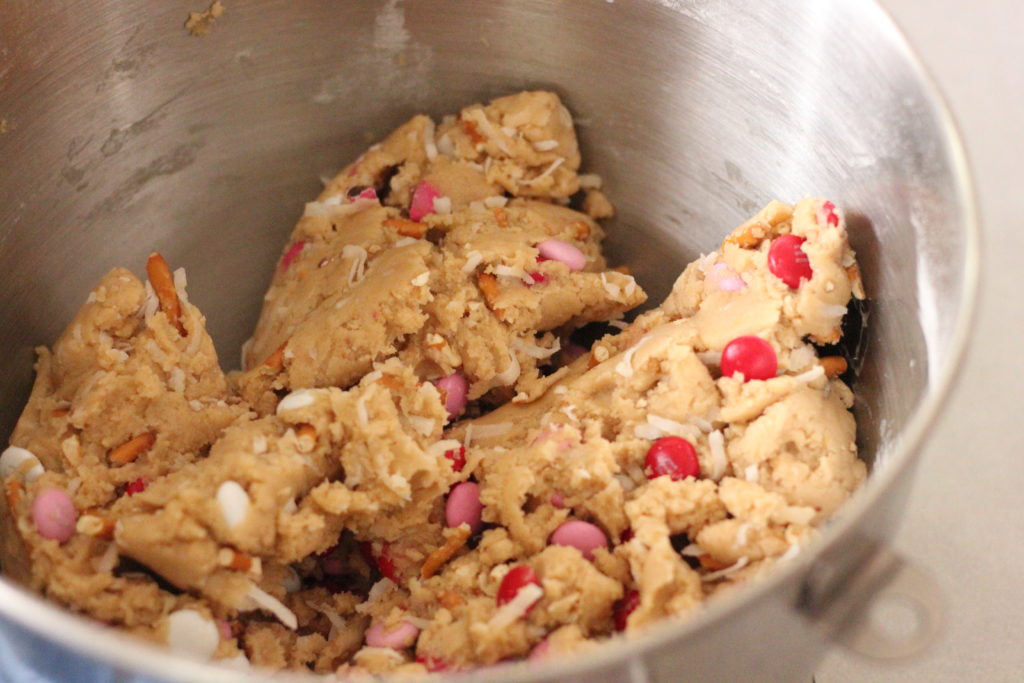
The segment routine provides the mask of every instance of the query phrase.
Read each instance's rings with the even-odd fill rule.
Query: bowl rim
[[[484,679],[497,682],[553,680],[575,676],[613,665],[643,666],[642,660],[648,653],[725,620],[746,606],[769,599],[782,585],[804,575],[826,550],[837,545],[920,456],[929,430],[946,407],[949,394],[963,374],[961,370],[977,309],[980,273],[980,225],[973,177],[956,120],[939,86],[892,15],[875,0],[863,5],[865,11],[874,11],[879,29],[889,32],[893,50],[901,54],[936,117],[941,135],[941,151],[950,163],[950,175],[955,182],[956,202],[962,211],[963,245],[963,276],[957,298],[958,314],[951,331],[948,356],[935,374],[884,467],[873,471],[864,485],[847,500],[818,537],[790,561],[742,589],[709,601],[701,611],[680,622],[667,618],[636,637],[614,637],[602,642],[602,647],[587,651],[587,656],[546,662],[543,666],[521,662],[474,670],[458,676],[462,680]],[[71,612],[21,587],[0,574],[0,615],[51,645],[73,651],[86,659],[167,680],[196,681],[271,680],[271,675],[255,669],[238,669],[169,652],[164,648],[105,629],[90,619]],[[320,675],[284,670],[272,675],[272,679],[309,683]],[[642,667],[636,680],[645,680]],[[0,620],[0,639],[5,630]]]

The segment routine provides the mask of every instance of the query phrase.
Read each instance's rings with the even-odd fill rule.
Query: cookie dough
[[[1,462],[0,555],[6,574],[79,613],[181,652],[230,664],[348,675],[461,670],[588,649],[601,639],[695,613],[709,597],[740,585],[797,554],[867,475],[856,449],[852,392],[842,379],[847,360],[819,352],[840,340],[848,301],[865,296],[840,210],[822,198],[770,204],[683,271],[666,301],[624,323],[621,317],[646,299],[627,269],[609,269],[600,248],[604,232],[596,221],[614,211],[596,176],[579,174],[581,161],[570,115],[552,92],[524,92],[469,107],[439,123],[418,115],[343,170],[307,205],[282,254],[239,372],[223,374],[199,311],[188,300],[185,275],[151,255],[145,282],[118,268],[103,278],[52,350],[40,348],[35,387]],[[579,350],[573,330],[601,320],[622,328]]]

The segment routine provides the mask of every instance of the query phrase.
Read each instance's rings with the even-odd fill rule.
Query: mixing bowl
[[[417,111],[438,116],[468,103],[529,87],[557,90],[578,118],[583,156],[618,206],[607,246],[615,261],[629,264],[657,302],[687,261],[714,248],[725,233],[768,199],[823,195],[845,208],[871,299],[864,358],[857,377],[859,443],[873,473],[815,544],[762,582],[717,600],[689,621],[662,624],[640,637],[612,641],[582,657],[487,672],[489,680],[806,680],[826,648],[835,641],[879,657],[900,657],[921,647],[938,626],[941,611],[926,576],[886,548],[902,509],[921,446],[951,384],[967,339],[975,286],[977,238],[969,179],[951,117],[900,34],[880,8],[863,0],[491,0],[483,3],[448,0],[250,0],[232,3],[205,38],[187,34],[183,3],[142,0],[79,0],[73,3],[4,0],[0,21],[0,368],[5,381],[0,408],[0,433],[9,433],[31,386],[33,346],[52,343],[101,274],[116,264],[141,268],[151,249],[188,269],[191,298],[205,313],[225,365],[232,366],[250,330],[281,246],[306,200],[318,192],[319,176],[337,169],[374,140]],[[2,666],[32,668],[55,680],[128,680],[146,677],[187,680],[229,680],[234,674],[124,639],[0,580],[0,630],[9,654]],[[911,627],[893,635],[867,616],[871,607],[896,595],[917,610]]]

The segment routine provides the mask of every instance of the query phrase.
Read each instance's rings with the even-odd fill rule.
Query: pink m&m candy
[[[746,285],[745,281],[726,263],[716,263],[711,268],[711,279],[720,290],[725,291],[738,291],[744,289]]]
[[[792,289],[797,289],[803,279],[810,280],[814,274],[808,258],[801,245],[805,242],[805,238],[789,234],[774,239],[768,251],[768,267],[770,271]]]
[[[559,261],[567,265],[571,270],[576,271],[582,270],[586,265],[586,257],[578,248],[573,245],[563,241],[555,239],[549,239],[541,242],[536,245],[540,256],[545,259]]]
[[[608,541],[603,531],[595,525],[588,522],[577,520],[571,520],[563,523],[552,533],[550,540],[551,544],[576,547],[588,561],[593,559],[593,551],[598,548],[607,547]]]
[[[77,517],[77,512],[70,497],[65,491],[55,488],[49,488],[40,492],[33,501],[31,508],[32,520],[41,536],[63,543],[69,540],[75,532]]]
[[[400,650],[410,647],[415,643],[420,631],[418,627],[407,621],[402,621],[389,630],[382,622],[376,622],[366,631],[365,640],[367,646]]]
[[[462,482],[452,487],[447,499],[445,508],[446,522],[449,527],[457,527],[464,523],[468,524],[472,533],[477,533],[482,526],[482,504],[480,498],[480,486],[474,482]]]
[[[422,180],[415,188],[412,195],[409,211],[409,216],[412,221],[420,221],[429,214],[434,213],[434,200],[442,196],[438,189],[428,181]]]
[[[744,381],[757,380],[765,380],[775,377],[777,369],[777,358],[774,350],[768,342],[756,336],[742,336],[734,339],[727,344],[723,350],[721,360],[721,371],[723,376],[732,376],[738,373],[743,373]]]
[[[442,393],[445,407],[449,414],[449,419],[455,419],[465,408],[467,403],[468,385],[468,381],[462,374],[455,372],[443,378],[436,380],[435,385]]]
[[[675,436],[668,436],[658,439],[649,449],[646,456],[646,475],[651,479],[667,475],[674,481],[679,481],[689,477],[697,477],[701,471],[696,451],[693,445],[685,439]]]

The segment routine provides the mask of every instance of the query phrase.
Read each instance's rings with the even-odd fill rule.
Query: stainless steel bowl
[[[440,115],[466,103],[523,88],[554,88],[578,115],[584,156],[618,205],[608,246],[617,259],[631,264],[656,301],[683,266],[764,201],[825,194],[847,208],[853,242],[872,298],[866,358],[858,379],[860,443],[873,475],[814,546],[763,582],[711,603],[705,612],[685,623],[666,623],[640,638],[609,643],[585,657],[488,673],[488,680],[804,680],[834,640],[879,656],[900,656],[921,647],[939,623],[933,595],[924,580],[884,546],[899,519],[920,446],[952,383],[968,334],[976,277],[977,234],[970,184],[957,134],[944,105],[900,34],[879,7],[862,0],[598,0],[384,1],[258,0],[234,3],[205,39],[186,34],[182,4],[134,0],[79,0],[74,3],[5,0],[0,17],[0,366],[4,378],[0,432],[9,432],[31,385],[32,347],[52,342],[98,277],[114,264],[141,266],[152,248],[189,269],[191,298],[207,313],[212,334],[227,365],[250,330],[279,248],[322,174],[338,168],[375,138],[417,111]],[[0,581],[0,630],[11,653],[0,666],[30,666],[54,680],[228,679],[235,675],[128,641]],[[895,640],[863,616],[870,605],[895,593],[912,600],[921,609],[919,628]]]

